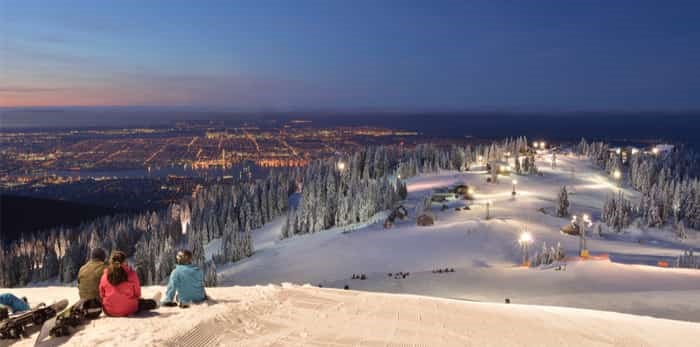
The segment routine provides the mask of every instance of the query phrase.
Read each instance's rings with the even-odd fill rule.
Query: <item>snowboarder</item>
[[[106,257],[105,251],[100,248],[92,249],[90,260],[80,268],[77,279],[79,292],[79,296],[81,300],[87,300],[100,299],[99,287],[100,281],[106,267],[105,261]]]
[[[3,312],[11,310],[13,314],[18,312],[27,311],[31,309],[29,305],[26,297],[21,298],[21,299],[14,295],[9,293],[0,294],[0,307],[4,308]]]
[[[183,306],[187,306],[191,303],[196,303],[204,301],[206,297],[203,280],[204,276],[202,270],[198,266],[192,264],[192,253],[188,250],[180,250],[176,257],[176,268],[171,272],[164,300],[160,303],[164,306],[174,306],[177,302]]]
[[[99,284],[99,290],[104,312],[109,316],[122,317],[127,316],[142,311],[151,310],[157,308],[158,304],[155,300],[149,299],[141,299],[141,289],[139,280],[137,274],[126,262],[126,253],[119,251],[113,251],[110,257],[110,264],[104,271]]]

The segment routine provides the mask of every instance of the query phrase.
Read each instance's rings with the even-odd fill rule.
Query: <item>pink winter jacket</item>
[[[127,273],[128,280],[115,286],[108,281],[108,269],[105,269],[101,278],[99,286],[99,290],[104,312],[109,316],[122,317],[136,313],[138,309],[138,301],[141,295],[141,289],[139,280],[135,271],[125,264],[122,266]]]

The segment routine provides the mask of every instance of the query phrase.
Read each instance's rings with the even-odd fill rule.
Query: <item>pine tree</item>
[[[560,192],[558,196],[557,213],[558,218],[559,217],[565,217],[569,215],[569,210],[568,212],[569,207],[568,194],[567,190],[565,186],[562,186]]]

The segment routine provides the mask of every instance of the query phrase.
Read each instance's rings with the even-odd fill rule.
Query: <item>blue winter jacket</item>
[[[0,304],[9,308],[13,313],[30,310],[30,306],[23,300],[10,293],[0,294]]]
[[[197,266],[189,264],[184,265],[176,265],[176,268],[171,272],[166,292],[163,302],[173,302],[177,293],[177,301],[181,303],[198,302],[204,301],[206,296],[205,292],[203,279],[204,277],[203,272]]]

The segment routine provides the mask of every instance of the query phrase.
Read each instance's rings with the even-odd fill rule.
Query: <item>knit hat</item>
[[[91,259],[99,260],[103,262],[104,262],[106,258],[106,254],[104,250],[100,248],[96,248],[92,250],[91,255]]]

